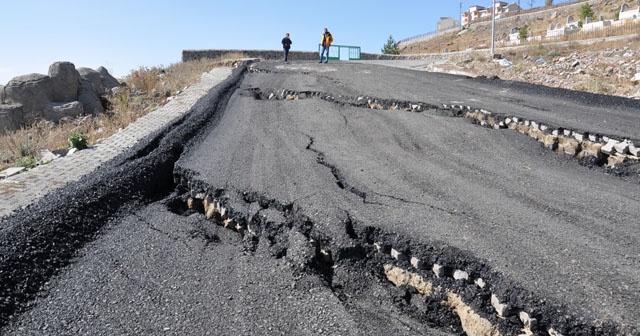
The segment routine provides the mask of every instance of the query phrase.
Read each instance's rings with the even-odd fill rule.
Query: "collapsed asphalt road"
[[[440,105],[464,104],[598,133],[638,139],[638,105],[632,101],[605,97],[573,93],[492,81],[343,63],[282,65],[260,62],[246,75],[242,69],[202,100],[189,116],[150,138],[103,169],[3,222],[0,234],[0,321],[6,334],[130,333],[339,334],[517,334],[524,330],[538,335],[637,334],[640,254],[637,220],[640,210],[638,175],[612,176],[603,168],[592,169],[543,148],[538,142],[515,131],[481,128]],[[374,110],[360,106],[358,96],[422,104],[420,111]],[[286,91],[301,93],[287,101]],[[609,123],[599,122],[605,114]]]

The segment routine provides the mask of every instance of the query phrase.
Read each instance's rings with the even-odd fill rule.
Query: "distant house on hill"
[[[486,8],[482,6],[476,5],[475,6],[471,6],[467,12],[463,13],[462,19],[463,25],[467,25],[471,23],[480,19],[483,12],[486,12]]]
[[[468,11],[461,14],[461,21],[463,26],[468,25],[483,18],[491,17],[492,15],[491,7],[487,8],[479,5],[476,5],[469,7]],[[509,4],[509,3],[500,1],[496,1],[494,10],[497,18],[502,18],[508,13],[517,12],[521,10],[521,7],[516,3]]]
[[[437,31],[439,32],[449,30],[449,29],[453,29],[459,27],[459,21],[454,19],[450,17],[441,17],[437,24]]]
[[[508,3],[500,1],[496,1],[495,4],[495,14],[498,15],[496,16],[505,14],[507,12],[508,4]],[[488,14],[489,18],[491,16],[490,9],[489,9],[487,14]]]

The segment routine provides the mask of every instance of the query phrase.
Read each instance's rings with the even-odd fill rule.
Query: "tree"
[[[381,50],[382,53],[387,54],[400,54],[400,51],[398,46],[398,42],[397,42],[393,39],[392,35],[390,35],[386,43]]]
[[[545,6],[546,6],[548,7],[553,5],[553,0],[545,0]]]
[[[592,21],[596,19],[595,13],[593,10],[592,6],[587,2],[580,7],[580,11],[579,18],[580,16],[580,21],[585,22],[586,18],[590,18]]]
[[[528,30],[527,26],[522,26],[519,30],[519,39],[523,40],[528,38]]]
[[[535,1],[536,0],[530,0],[528,1],[530,8],[533,8]]]

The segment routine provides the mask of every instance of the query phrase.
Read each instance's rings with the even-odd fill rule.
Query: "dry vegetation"
[[[563,4],[556,6],[535,8],[531,10],[524,10],[519,13],[511,13],[505,18],[496,20],[496,42],[505,40],[514,28],[526,27],[531,36],[545,36],[548,27],[552,24],[566,24],[568,16],[573,16],[577,21],[580,14],[580,6],[587,1],[574,4]],[[473,24],[461,31],[433,37],[414,43],[400,44],[401,54],[418,54],[462,51],[478,49],[485,49],[491,47],[491,20],[485,19],[484,21]],[[602,16],[606,19],[614,19],[623,4],[627,4],[632,8],[637,8],[637,0],[608,0],[597,2],[591,6],[597,17]],[[594,32],[592,37],[603,37],[601,33]],[[575,36],[583,40],[591,36]]]
[[[13,166],[24,166],[30,168],[47,162],[40,162],[41,150],[61,150],[69,147],[69,136],[81,134],[87,137],[89,146],[95,144],[152,111],[165,104],[170,96],[174,96],[199,79],[202,73],[207,72],[218,66],[230,66],[234,60],[247,57],[242,54],[227,54],[224,58],[177,63],[166,67],[142,67],[134,71],[121,80],[127,85],[120,88],[108,99],[109,103],[105,113],[94,116],[85,116],[57,124],[40,120],[20,130],[0,135],[0,170]]]
[[[572,42],[565,44],[534,44],[522,47],[496,50],[512,65],[507,67],[502,66],[497,62],[493,62],[488,52],[482,51],[455,55],[446,63],[436,65],[430,70],[445,71],[461,71],[475,75],[482,75],[488,77],[496,76],[502,79],[527,82],[549,86],[596,93],[638,98],[640,94],[640,86],[631,80],[640,68],[640,34],[634,37],[623,40],[595,43],[584,45]],[[580,64],[575,67],[571,66],[576,62]],[[628,57],[624,54],[633,55]]]
[[[569,16],[573,16],[575,21],[579,16],[580,8],[585,2],[575,4],[527,11],[496,21],[496,54],[502,56],[509,61],[510,66],[502,66],[490,57],[491,22],[475,23],[459,32],[426,38],[412,43],[400,44],[401,54],[428,54],[457,51],[469,51],[465,53],[451,53],[447,62],[434,65],[428,70],[447,71],[462,71],[470,74],[545,85],[555,87],[628,97],[640,98],[640,85],[632,79],[640,68],[640,23],[627,21],[624,24],[611,29],[570,34],[555,42],[530,42],[511,47],[503,47],[500,42],[508,34],[510,29],[526,26],[533,36],[544,36],[550,24],[566,23]],[[616,18],[618,12],[623,4],[628,4],[632,9],[638,6],[637,1],[627,0],[610,0],[598,2],[592,6],[594,13],[607,19]]]

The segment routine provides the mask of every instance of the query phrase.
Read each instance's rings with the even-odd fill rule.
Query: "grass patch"
[[[37,121],[19,130],[0,135],[0,169],[4,169],[14,166],[23,166],[31,168],[38,164],[41,150],[55,150],[67,148],[72,143],[71,147],[91,146],[110,136],[143,116],[167,103],[169,97],[173,96],[184,90],[190,85],[197,82],[203,73],[208,72],[217,67],[226,66],[231,66],[235,60],[247,57],[240,53],[226,55],[220,58],[177,63],[166,67],[141,67],[133,71],[121,80],[127,85],[117,89],[108,99],[108,105],[105,112],[94,116],[89,115],[70,120],[62,121],[58,124],[42,120]]]

